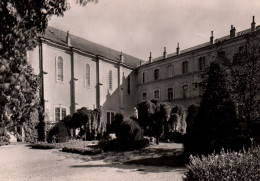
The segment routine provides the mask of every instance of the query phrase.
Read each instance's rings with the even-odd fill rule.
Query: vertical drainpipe
[[[96,106],[99,110],[100,108],[100,79],[99,74],[100,76],[99,71],[100,73],[99,67],[100,69],[99,65],[100,61],[100,58],[97,54],[96,59],[96,84],[97,82],[96,87]]]
[[[121,100],[121,85],[120,87],[121,81],[121,77],[120,76],[121,72],[120,67],[121,67],[120,63],[122,62],[119,62],[118,65],[118,101],[119,109],[119,113],[121,113],[121,107],[122,109]]]
[[[45,108],[44,93],[44,78],[43,63],[43,55],[42,51],[43,53],[42,42],[40,38],[39,39],[39,70],[40,74],[39,72],[40,80],[40,93],[39,91],[40,97],[40,103],[43,109],[43,112],[45,112]]]
[[[72,48],[70,48],[71,60],[71,114],[74,114],[75,112],[75,103],[76,105],[75,98],[75,83],[74,68],[74,53]]]

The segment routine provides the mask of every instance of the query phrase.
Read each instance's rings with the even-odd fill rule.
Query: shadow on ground
[[[147,173],[154,173],[171,172],[176,172],[183,173],[187,170],[186,169],[185,167],[158,167],[152,166],[134,165],[116,164],[87,164],[85,165],[72,165],[71,168],[114,168],[121,169],[117,171],[119,172],[123,172],[120,170],[125,169],[130,170],[133,172],[140,172],[144,174]]]

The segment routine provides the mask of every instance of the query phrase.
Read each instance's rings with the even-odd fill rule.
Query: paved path
[[[44,180],[51,181],[80,181],[78,180],[91,181],[93,180],[98,181],[150,181],[156,180],[157,181],[163,180],[168,181],[178,181],[182,180],[183,173],[186,169],[182,168],[171,168],[165,167],[143,166],[130,165],[112,164],[107,164],[101,160],[97,161],[84,161],[76,156],[72,156],[72,154],[64,153],[57,150],[40,150],[32,149],[23,144],[13,144],[0,147],[0,181],[40,181]]]

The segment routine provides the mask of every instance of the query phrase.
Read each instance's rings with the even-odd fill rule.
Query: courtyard
[[[122,180],[126,181],[143,180],[155,181],[164,180],[178,181],[182,179],[187,168],[183,167],[150,166],[131,164],[116,163],[106,160],[110,157],[106,154],[106,159],[100,159],[92,160],[88,158],[89,156],[61,152],[59,149],[44,150],[36,149],[32,149],[29,145],[20,143],[12,143],[12,144],[0,147],[0,169],[1,171],[0,180],[22,181],[53,180],[57,181],[61,180],[65,180],[69,181],[74,180],[88,180],[117,181]],[[161,147],[165,147],[165,145],[161,145]]]

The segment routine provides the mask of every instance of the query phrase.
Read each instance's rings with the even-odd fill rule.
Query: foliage
[[[206,156],[198,157],[190,156],[190,162],[187,166],[188,170],[185,174],[186,177],[183,179],[186,181],[195,181],[193,180],[202,181],[209,181],[207,180],[217,181],[221,180],[223,181],[227,180],[232,181],[238,181],[236,180],[245,181],[251,181],[260,180],[260,171],[259,173],[260,165],[260,147],[254,147],[256,148],[251,148],[247,151],[243,150],[242,152],[224,152],[223,150],[218,154],[213,154]]]
[[[117,150],[121,151],[128,150],[134,150],[143,148],[149,144],[149,141],[143,138],[143,136],[142,131],[140,127],[134,120],[130,119],[121,120],[122,116],[118,115],[118,121],[121,121],[117,134],[117,139],[110,140],[106,139],[100,141],[99,146],[106,151],[113,150]]]
[[[10,139],[10,137],[7,133],[6,129],[4,127],[0,127],[0,144],[1,142],[8,143]]]
[[[185,134],[186,130],[185,111],[183,107],[179,105],[172,105],[171,103],[167,102],[160,102],[156,100],[151,100],[153,101],[146,101],[141,103],[137,105],[138,111],[138,118],[139,118],[138,122],[140,126],[141,126],[143,130],[145,135],[154,136],[157,138],[157,145],[159,142],[159,137],[163,136],[166,137],[171,137],[171,136],[173,132],[177,132],[183,134]]]
[[[236,119],[236,111],[227,88],[226,74],[218,63],[212,62],[207,72],[208,78],[204,80],[206,85],[205,92],[200,105],[198,113],[193,114],[198,114],[193,124],[192,128],[189,128],[189,134],[186,135],[187,138],[185,146],[186,153],[199,154],[205,154],[215,151],[213,150],[219,151],[223,147],[230,148],[229,143],[231,138],[236,136],[236,128],[238,127]]]
[[[259,119],[259,110],[257,109],[259,104],[259,100],[257,97],[260,93],[260,70],[259,72],[260,66],[260,37],[254,31],[246,36],[246,42],[244,46],[240,48],[239,52],[235,54],[232,59],[225,57],[218,57],[218,58],[227,70],[229,72],[228,77],[229,83],[229,87],[232,97],[239,106],[242,107],[245,114],[240,115],[241,119],[245,119],[249,123],[256,119]]]
[[[176,132],[178,133],[185,134],[186,132],[186,116],[184,107],[180,105],[174,105],[171,110],[171,114],[169,122],[170,125],[173,125],[173,129],[172,132]]]
[[[152,116],[155,112],[156,106],[150,101],[145,101],[137,105],[138,113],[138,122],[140,126],[143,130],[145,135],[146,135],[149,128],[150,122]]]
[[[32,143],[37,141],[38,139],[38,132],[37,127],[39,123],[39,114],[37,110],[35,109],[34,111],[30,113],[30,118],[24,122],[23,127],[24,127],[25,137],[25,142],[29,142]]]
[[[68,141],[69,135],[69,131],[66,126],[65,127],[64,121],[61,121],[56,124],[56,125],[51,128],[48,134],[48,140],[46,141],[51,142],[55,142],[60,143]]]
[[[77,148],[66,147],[62,148],[62,150],[63,152],[76,153],[84,155],[96,155],[102,153],[102,150],[100,149],[95,148],[95,149],[89,147],[83,148]]]
[[[69,127],[70,128],[77,129],[75,128],[80,128],[82,129],[85,135],[85,139],[91,139],[96,138],[98,134],[102,134],[101,135],[105,132],[104,125],[100,118],[101,116],[101,111],[98,109],[90,110],[85,107],[83,107],[79,109],[73,115],[71,120],[70,123],[66,123]]]
[[[23,124],[29,117],[32,110],[36,108],[41,111],[39,104],[39,99],[37,96],[39,92],[39,80],[38,76],[34,75],[33,70],[30,65],[27,64],[26,57],[27,50],[31,49],[38,43],[37,35],[44,32],[48,24],[48,21],[52,15],[62,16],[65,10],[69,9],[69,5],[66,0],[52,1],[54,0],[43,0],[39,1],[27,0],[2,0],[0,3],[0,100],[8,100],[0,103],[1,109],[0,113],[1,123],[5,125],[5,127],[15,127]],[[86,5],[87,2],[93,2],[93,0],[76,0],[81,5]],[[44,119],[42,115],[40,119]]]
[[[119,140],[129,142],[133,142],[138,141],[142,139],[143,139],[142,131],[139,125],[134,121],[130,119],[124,119],[126,120],[122,121],[119,127],[119,131],[117,136]]]
[[[115,133],[117,137],[118,137],[120,129],[120,125],[123,121],[124,120],[124,116],[120,113],[117,113],[114,118],[114,121],[109,125],[108,125],[106,133],[108,134],[111,133]]]
[[[48,20],[52,15],[63,15],[63,13],[68,7],[66,1],[38,1],[16,0],[4,0],[0,2],[0,96],[7,98],[8,101],[3,105],[3,111],[1,111],[1,119],[5,126],[10,127],[15,127],[23,124],[29,117],[32,110],[36,108],[40,110],[38,94],[39,92],[39,81],[38,76],[34,75],[33,70],[30,65],[27,64],[26,57],[26,51],[34,47],[37,41],[37,33],[43,33],[47,26]]]
[[[189,106],[188,109],[188,114],[186,119],[187,125],[186,133],[188,134],[191,130],[193,127],[195,123],[196,119],[199,109],[199,105],[193,104]]]

